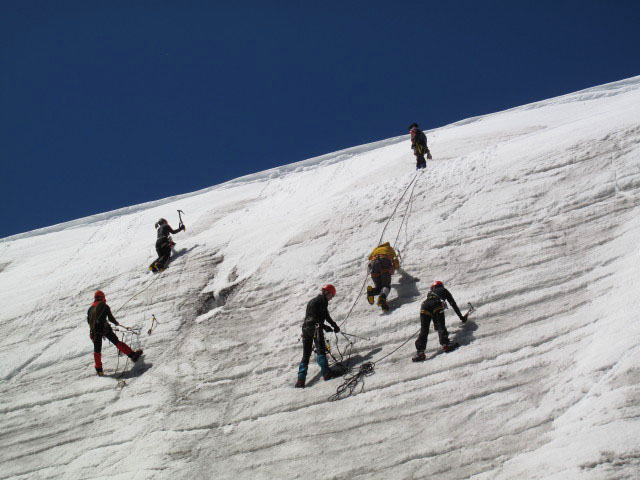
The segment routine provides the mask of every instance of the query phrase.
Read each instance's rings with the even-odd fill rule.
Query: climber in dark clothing
[[[105,337],[115,345],[119,350],[130,358],[135,362],[139,359],[143,352],[142,350],[133,351],[128,345],[123,342],[119,341],[117,337],[106,320],[118,326],[120,325],[112,314],[110,309],[106,302],[105,294],[101,291],[97,290],[94,295],[94,302],[87,312],[87,318],[90,328],[90,337],[94,345],[94,358],[96,371],[99,376],[103,376],[103,371],[101,359],[102,338]]]
[[[184,224],[181,224],[178,229],[174,230],[163,217],[154,225],[157,229],[156,251],[159,257],[150,265],[149,269],[153,272],[159,272],[165,269],[169,261],[172,247],[176,244],[171,239],[170,234],[175,234],[185,230]]]
[[[337,294],[334,285],[328,284],[322,288],[322,293],[308,302],[306,309],[306,313],[302,328],[303,357],[299,366],[296,388],[304,388],[308,369],[308,365],[313,348],[314,341],[316,346],[317,362],[320,367],[324,380],[329,380],[335,374],[329,367],[326,355],[326,345],[324,336],[324,332],[340,332],[340,328],[333,320],[329,314],[328,309],[328,302]],[[331,326],[323,324],[326,320]]]
[[[411,137],[411,147],[416,157],[416,169],[426,168],[425,153],[428,159],[433,159],[427,145],[427,138],[423,131],[420,130],[417,123],[413,123],[409,126],[409,130]]]
[[[426,360],[425,352],[430,324],[432,320],[439,336],[439,341],[444,352],[450,352],[459,346],[459,344],[450,342],[445,324],[445,316],[444,311],[447,307],[447,301],[464,324],[467,320],[467,316],[461,313],[451,293],[446,289],[441,281],[436,281],[432,284],[431,289],[421,307],[420,313],[421,329],[415,344],[417,351],[416,355],[411,359],[415,362]]]

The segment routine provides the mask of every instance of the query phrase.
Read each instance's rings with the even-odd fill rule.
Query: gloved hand
[[[333,332],[333,329],[328,325],[323,325],[323,328],[325,332]]]
[[[336,325],[338,324],[334,325],[333,330],[335,333],[339,333],[340,331],[340,329],[338,325]]]
[[[94,334],[92,333],[90,333],[90,338],[93,343],[94,340]]]

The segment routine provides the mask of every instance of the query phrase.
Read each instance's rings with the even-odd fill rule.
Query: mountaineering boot
[[[101,353],[94,352],[94,365],[96,372],[98,376],[102,376],[104,375],[102,366],[101,357]]]
[[[316,359],[319,366],[320,366],[322,375],[324,380],[328,380],[332,378],[332,372],[329,366],[327,358],[325,354],[317,354]]]
[[[367,286],[367,300],[370,305],[373,305],[375,300],[375,298],[371,293],[373,289],[373,287],[369,286]]]
[[[412,357],[412,361],[415,362],[421,362],[426,360],[426,356],[424,351],[419,351]]]
[[[389,307],[387,303],[386,299],[384,296],[380,295],[378,299],[377,305],[381,307],[381,309],[385,312],[389,311]]]
[[[143,352],[143,350],[139,349],[129,354],[129,358],[134,362],[135,362],[142,356]]]
[[[308,364],[301,362],[299,365],[298,373],[297,377],[297,381],[295,385],[295,388],[305,388],[305,382],[308,369]]]
[[[156,271],[157,273],[157,265],[154,263],[150,265],[149,268],[150,271],[155,273]]]
[[[455,343],[450,343],[443,345],[442,346],[443,351],[446,353],[448,353],[455,350],[456,349],[460,346],[459,344],[454,342]]]

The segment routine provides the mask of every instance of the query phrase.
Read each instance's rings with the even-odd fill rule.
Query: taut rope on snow
[[[384,227],[380,238],[378,242],[378,246],[381,242],[384,237],[384,234],[390,222],[398,208],[405,195],[411,186],[422,172],[422,171],[416,172],[416,173],[405,189],[405,190],[398,201],[392,213],[386,223]],[[413,189],[411,194],[413,194]]]
[[[418,330],[397,347],[393,350],[375,362],[366,362],[360,366],[360,368],[358,372],[352,375],[346,376],[343,384],[338,387],[336,393],[328,398],[329,401],[334,401],[343,399],[353,395],[359,384],[361,389],[356,393],[360,393],[364,388],[364,378],[375,374],[375,365],[394,353],[416,336],[420,332],[420,328]]]
[[[400,235],[403,225],[408,216],[407,214],[409,210],[409,208],[412,204],[413,200],[413,193],[417,184],[418,183],[413,183],[413,187],[409,196],[409,199],[407,203],[405,210],[398,232],[394,241],[394,246],[397,245],[398,239]],[[401,262],[402,262],[401,252],[397,247],[398,257],[399,257]],[[406,236],[406,228],[405,230],[405,238]],[[416,174],[415,180],[418,174]],[[419,173],[423,172],[421,170]]]
[[[411,203],[412,198],[414,189],[416,184],[414,183],[417,178],[422,172],[422,170],[415,174],[405,189],[403,193],[397,203],[392,213],[386,223],[384,227],[380,238],[377,245],[381,245],[380,244],[384,236],[384,233],[403,199],[405,195],[413,183],[414,188],[411,192],[409,200],[408,205]],[[355,300],[345,318],[341,323],[340,326],[341,327],[346,323],[350,316],[355,306],[358,302],[360,298],[366,284],[369,275],[367,270],[362,286],[355,299]],[[401,225],[395,240],[394,244],[396,243],[401,229],[405,219],[403,218]],[[405,209],[405,217],[406,213],[407,209]]]
[[[142,293],[148,289],[159,277],[159,275],[156,275],[143,289],[136,293],[127,300],[115,311],[114,315],[119,311],[128,303]]]
[[[384,233],[410,188],[411,190],[403,218],[394,242],[394,246],[397,242],[403,225],[406,219],[409,207],[412,203],[414,191],[417,184],[416,179],[424,172],[420,169],[412,178],[403,192],[396,205],[392,213],[389,217],[384,227],[377,245],[380,245],[384,237]],[[334,359],[339,365],[347,371],[349,371],[349,364],[352,352],[353,345],[353,341],[349,340],[344,333],[345,339],[349,342],[344,353],[340,351],[337,333],[336,336],[336,350],[340,356],[340,360]],[[361,297],[367,282],[369,274],[367,271],[359,291],[345,318],[340,324],[341,329],[345,325],[354,309]],[[345,355],[347,356],[346,367],[343,363]],[[397,255],[401,258],[399,250]],[[350,335],[354,337],[361,338],[354,335]]]
[[[415,333],[408,338],[401,344],[393,350],[375,362],[367,362],[360,366],[360,370],[355,374],[345,377],[345,382],[337,389],[336,393],[328,398],[329,401],[334,401],[343,399],[353,395],[359,384],[361,389],[356,393],[360,393],[364,388],[364,378],[373,375],[375,372],[375,365],[391,355],[397,351],[417,335],[421,329],[418,329]],[[470,314],[475,312],[474,306],[468,301],[468,311],[463,317],[467,319]]]

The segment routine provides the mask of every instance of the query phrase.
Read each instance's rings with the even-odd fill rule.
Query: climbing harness
[[[312,351],[317,354],[318,354],[318,348],[319,338],[320,336],[318,335],[319,329],[319,324],[316,324],[315,330],[313,338]],[[331,346],[329,341],[326,337],[324,338],[325,342],[325,347],[326,353],[332,354],[331,353]]]

